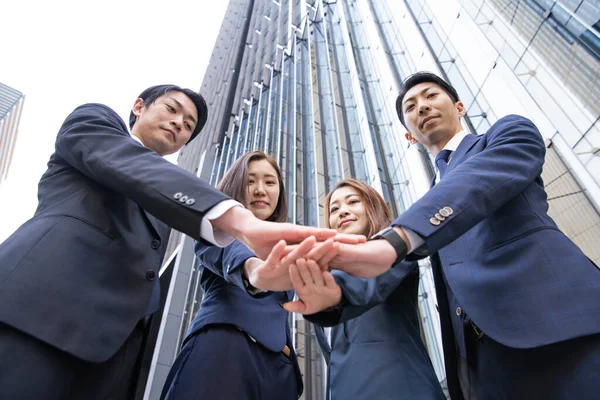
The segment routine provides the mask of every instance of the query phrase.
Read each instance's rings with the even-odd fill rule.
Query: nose
[[[261,196],[265,195],[264,185],[260,182],[258,182],[255,187],[254,190],[254,195],[257,196]]]
[[[181,131],[181,128],[183,124],[183,117],[179,115],[176,116],[175,115],[171,121],[170,120],[170,125],[179,132]]]
[[[341,205],[343,206],[340,206],[339,212],[338,214],[340,218],[347,217],[345,216],[349,215],[349,211],[346,209],[345,205]]]
[[[426,102],[422,101],[419,104],[419,114],[422,114],[427,111],[428,113],[431,109],[431,107]]]

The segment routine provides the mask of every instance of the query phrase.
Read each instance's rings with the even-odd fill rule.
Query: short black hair
[[[146,89],[137,97],[143,99],[145,107],[154,103],[156,99],[171,91],[175,91],[183,93],[192,100],[196,107],[198,115],[198,122],[190,138],[186,144],[192,141],[199,133],[201,131],[207,120],[208,110],[205,100],[200,94],[190,89],[180,87],[176,85],[157,85]],[[129,118],[129,124],[130,128],[132,130],[137,118],[131,110]]]
[[[405,125],[402,108],[402,103],[405,96],[410,89],[419,84],[424,83],[432,83],[436,84],[447,93],[454,103],[460,101],[456,89],[440,77],[430,72],[421,71],[408,76],[403,82],[401,91],[396,101],[396,108],[398,116],[402,124]]]

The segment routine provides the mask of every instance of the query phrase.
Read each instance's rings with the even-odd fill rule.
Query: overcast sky
[[[127,119],[133,101],[142,90],[155,84],[172,83],[195,90],[199,89],[227,6],[228,0],[172,0],[168,2],[151,0],[109,0],[92,2],[69,0],[19,0],[3,2],[0,29],[0,82],[26,94],[14,156],[8,177],[0,186],[0,243],[33,214],[37,205],[37,182],[45,170],[59,127],[69,113],[78,105],[89,102],[100,102],[109,106]]]

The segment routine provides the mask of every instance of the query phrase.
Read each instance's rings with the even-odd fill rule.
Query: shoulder
[[[519,115],[511,114],[503,117],[494,123],[484,135],[488,142],[504,138],[514,141],[518,141],[519,138],[526,137],[536,141],[543,145],[543,140],[541,134],[535,124],[529,119]]]
[[[533,131],[538,134],[540,133],[537,128],[533,122],[529,119],[525,117],[519,115],[513,114],[509,114],[497,120],[490,128],[486,134],[488,135],[502,132],[520,130]]]
[[[97,103],[86,103],[75,108],[73,112],[68,116],[65,122],[76,120],[81,121],[82,119],[86,119],[90,120],[98,118],[109,121],[114,124],[118,124],[123,130],[127,131],[127,127],[125,123],[118,113],[111,108],[103,104]]]

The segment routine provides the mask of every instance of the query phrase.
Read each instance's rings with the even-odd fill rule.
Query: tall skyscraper
[[[6,179],[11,162],[18,132],[18,128],[25,96],[20,92],[10,87],[0,83],[0,184]]]
[[[599,1],[487,0],[231,0],[200,91],[206,97],[211,115],[201,137],[181,151],[179,165],[216,184],[240,154],[258,148],[274,156],[282,167],[290,206],[289,220],[298,224],[323,226],[323,198],[341,178],[355,177],[380,191],[397,216],[427,191],[434,170],[431,158],[421,145],[408,147],[394,104],[403,79],[415,71],[428,70],[439,74],[455,86],[468,111],[463,124],[469,132],[482,134],[499,118],[512,112],[532,119],[546,140],[548,150],[543,176],[549,197],[550,213],[561,228],[596,264],[600,263],[600,108],[597,100],[600,96],[600,5]],[[191,252],[191,240],[174,233],[169,249],[172,278],[146,392],[155,399],[191,319],[200,306],[201,294],[198,289],[198,267]],[[292,317],[296,345],[305,379],[305,399],[325,399],[325,368],[309,323],[297,315]],[[422,261],[419,301],[423,336],[441,383],[445,384],[438,315],[430,263]]]

